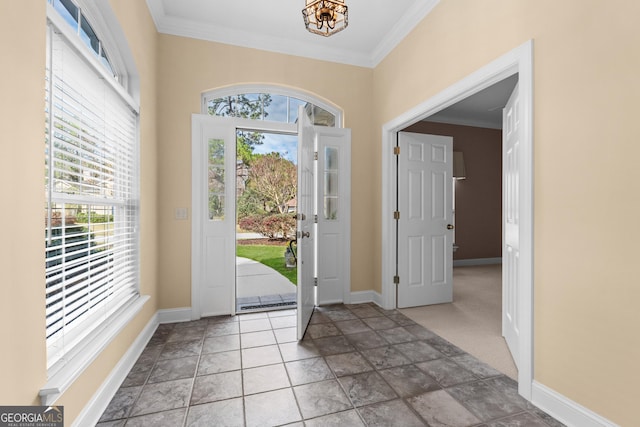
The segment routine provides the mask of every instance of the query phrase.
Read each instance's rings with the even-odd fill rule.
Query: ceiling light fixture
[[[302,12],[304,20],[305,26],[310,33],[318,34],[327,37],[345,29],[348,24],[348,9],[343,0],[306,0],[306,5]]]

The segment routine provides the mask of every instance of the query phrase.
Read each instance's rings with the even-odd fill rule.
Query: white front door
[[[315,257],[314,202],[315,173],[314,169],[315,133],[309,118],[301,107],[299,111],[298,130],[298,178],[297,201],[297,256],[298,260],[297,277],[297,339],[302,339],[314,310],[315,303],[314,262]]]
[[[519,104],[519,86],[517,83],[503,111],[503,209],[504,214],[503,241],[503,268],[502,272],[503,294],[503,308],[502,323],[503,335],[512,354],[514,361],[517,367],[520,359],[519,344],[520,337],[519,312],[518,306],[520,299],[519,293],[520,273],[520,234],[519,230],[520,224],[519,216],[520,208],[520,173],[521,151],[520,144],[522,131]]]
[[[314,305],[350,302],[350,179],[350,154],[351,150],[350,129],[313,126],[301,108],[298,125],[298,237],[297,241],[298,253],[298,298],[297,302],[298,326],[298,339],[302,339],[313,312]]]
[[[399,211],[397,252],[398,284],[397,307],[402,308],[451,302],[453,297],[452,263],[453,259],[452,224],[453,211],[452,200],[452,157],[453,137],[399,132],[398,190],[398,207]]]
[[[194,182],[192,186],[192,280],[192,318],[228,314],[234,314],[236,269],[235,256],[235,221],[236,127],[233,120],[203,115],[192,115],[192,165]]]
[[[240,129],[293,134],[298,132],[298,267],[298,337],[302,339],[315,305],[315,283],[318,276],[320,304],[350,301],[350,129],[312,126],[307,115],[301,111],[298,125],[262,122],[245,119],[193,114],[192,122],[192,318],[225,314],[235,314],[235,287],[236,275],[235,262],[236,130]],[[320,253],[319,260],[316,264],[316,251]]]

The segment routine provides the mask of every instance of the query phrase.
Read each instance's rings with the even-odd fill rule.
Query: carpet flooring
[[[418,307],[399,310],[417,323],[425,327],[513,379],[517,379],[517,370],[501,332],[502,300],[501,265],[486,265],[457,267],[453,268],[454,298],[453,303]]]

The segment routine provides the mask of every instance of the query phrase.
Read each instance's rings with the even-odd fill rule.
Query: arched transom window
[[[333,127],[342,127],[342,113],[337,107],[302,92],[276,86],[254,85],[246,85],[214,90],[203,94],[202,113],[218,116],[236,117],[285,123],[296,123],[298,119],[298,110],[301,105],[315,125]]]

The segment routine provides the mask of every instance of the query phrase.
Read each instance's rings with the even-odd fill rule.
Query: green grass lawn
[[[288,279],[294,284],[297,285],[297,268],[287,268],[285,265],[284,253],[286,249],[286,246],[267,245],[238,245],[236,248],[236,252],[237,256],[252,259],[270,267],[277,271]]]

